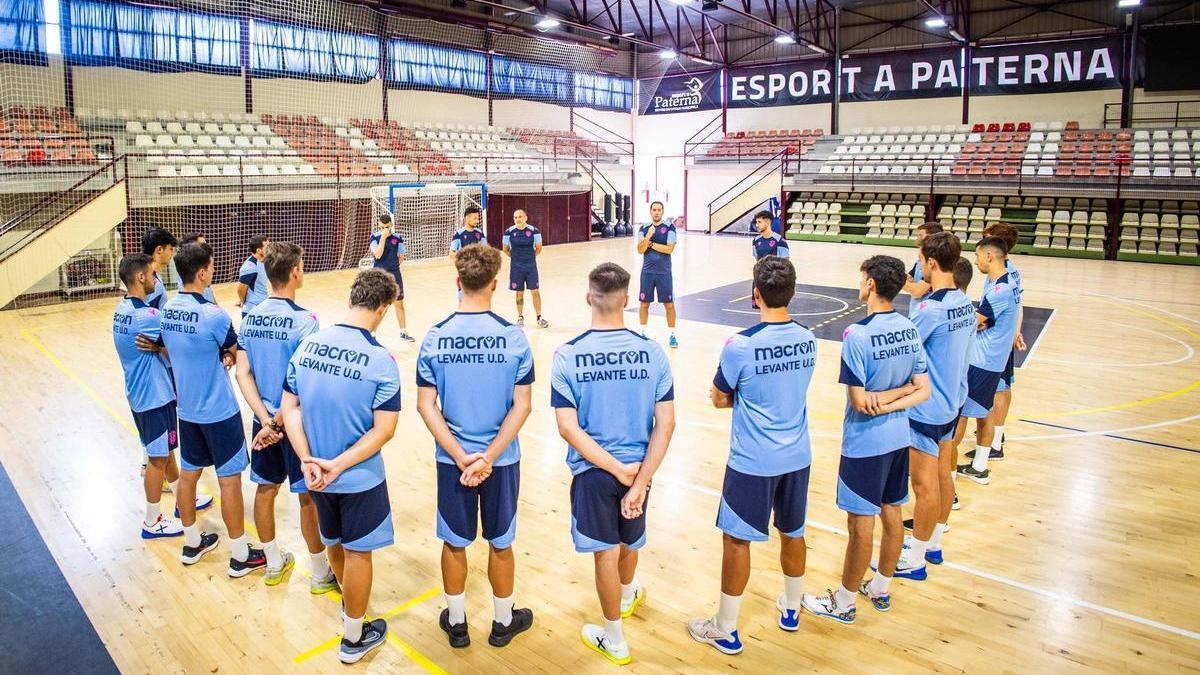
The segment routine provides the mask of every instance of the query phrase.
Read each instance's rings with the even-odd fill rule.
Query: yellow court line
[[[414,662],[421,666],[427,671],[433,673],[446,673],[431,660],[414,647],[402,641],[389,630],[388,639]],[[389,620],[434,597],[442,590],[435,586],[395,607],[378,617]],[[331,649],[339,645],[341,638],[340,634],[305,651],[293,658],[293,664],[299,664],[323,652]],[[324,594],[332,600],[340,603],[341,596],[333,592]]]
[[[387,634],[387,641],[402,651],[414,662],[423,668],[426,672],[437,675],[449,675],[447,671],[437,665],[417,650],[402,640],[393,633],[389,631]]]
[[[114,409],[94,390],[82,380],[50,351],[30,332],[26,329],[20,329],[21,336],[64,374],[84,393],[91,398],[115,420],[136,437],[138,433],[127,417]]]

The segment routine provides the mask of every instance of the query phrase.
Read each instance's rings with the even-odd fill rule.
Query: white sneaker
[[[740,640],[737,629],[731,632],[722,631],[714,618],[696,618],[688,621],[688,631],[691,637],[698,642],[708,644],[724,654],[735,655],[743,652],[743,645]]]
[[[901,555],[897,562],[896,568],[893,577],[898,578],[922,581],[927,578],[926,562],[924,559],[918,560],[912,560],[913,553],[911,548],[906,544],[902,549]]]
[[[142,531],[141,535],[143,539],[150,539],[183,536],[183,528],[178,522],[164,518],[160,513],[156,522],[150,525],[143,523]]]
[[[856,608],[853,604],[848,607],[839,607],[834,592],[830,590],[827,595],[817,595],[807,594],[803,595],[802,608],[817,616],[829,618],[844,624],[850,624],[854,622],[856,613]]]
[[[631,661],[631,656],[627,642],[616,645],[612,644],[605,628],[592,624],[586,624],[581,628],[580,638],[584,645],[618,665],[628,665]]]
[[[215,498],[210,494],[198,492],[196,498],[196,510],[202,510],[211,506]]]
[[[645,598],[645,591],[640,581],[636,581],[633,598],[621,597],[620,614],[622,619],[630,618],[643,603]]]

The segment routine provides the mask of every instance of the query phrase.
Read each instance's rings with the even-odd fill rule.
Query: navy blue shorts
[[[218,477],[232,476],[240,473],[248,466],[247,446],[240,412],[222,421],[213,423],[197,423],[179,420],[180,456],[181,468],[185,470],[197,471],[209,466],[214,466]]]
[[[519,462],[502,466],[495,466],[491,475],[478,486],[473,488],[462,485],[459,480],[462,473],[455,464],[438,462],[437,524],[436,531],[438,538],[452,546],[462,548],[470,545],[476,537],[478,521],[482,520],[484,538],[496,549],[504,549],[511,546],[515,537],[516,513],[519,493],[520,475]]]
[[[175,401],[170,401],[162,406],[140,412],[132,411],[133,418],[142,444],[148,457],[157,458],[169,456],[170,451],[178,447],[178,432],[177,405]]]
[[[620,503],[628,489],[609,473],[596,467],[574,475],[570,489],[572,516],[572,535],[577,553],[586,553],[603,551],[622,544],[631,549],[638,549],[645,545],[646,524],[645,520],[648,504],[648,494],[643,506],[642,514],[633,520],[622,517]]]
[[[882,504],[897,505],[904,504],[908,500],[909,458],[909,449],[905,447],[877,456],[857,458],[842,456],[840,460],[837,502],[839,508],[852,514],[870,516],[879,515]]]
[[[650,272],[643,270],[641,274],[640,283],[639,301],[648,303],[656,301],[663,303],[673,303],[673,280],[670,272]]]
[[[399,270],[389,270],[395,281],[398,287],[398,291],[397,300],[403,300],[405,296],[403,279]]]
[[[1012,386],[1015,379],[1014,375],[1015,367],[1015,349],[1010,354],[1004,370],[1001,374],[997,387],[998,392],[1009,390]]]
[[[747,541],[766,541],[768,537],[768,528],[773,512],[775,528],[788,537],[799,538],[804,537],[809,476],[809,467],[777,476],[758,476],[741,473],[727,466],[725,474],[720,506],[716,524],[721,531],[732,537]]]
[[[516,291],[533,290],[539,290],[539,274],[536,267],[512,266],[510,269],[510,290]]]
[[[335,493],[316,491],[310,493],[317,510],[320,536],[325,546],[340,545],[351,551],[367,552],[392,545],[394,541],[390,504],[386,482],[382,482],[372,488],[361,492],[345,493]]]
[[[910,418],[909,423],[910,429],[911,447],[917,450],[935,457],[939,457],[939,442],[952,439],[956,430],[958,419],[942,424],[934,424],[917,421]]]
[[[968,389],[967,399],[960,415],[970,418],[986,418],[994,405],[994,399],[1002,373],[985,370],[972,365],[968,369],[967,379]]]
[[[300,461],[285,435],[278,443],[259,450],[251,450],[250,473],[252,482],[259,484],[281,485],[285,479],[289,481],[289,490],[294,493],[308,492]],[[251,435],[252,440],[261,431],[261,425],[254,419]]]

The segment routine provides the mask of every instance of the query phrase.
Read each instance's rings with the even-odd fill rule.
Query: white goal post
[[[371,232],[379,231],[379,214],[388,213],[392,215],[395,230],[403,239],[406,246],[406,260],[412,261],[446,256],[449,251],[449,242],[454,232],[461,226],[463,211],[469,206],[477,206],[482,210],[480,227],[487,235],[487,184],[482,182],[459,183],[400,183],[371,187],[372,223]],[[369,267],[372,262],[369,252],[360,262],[360,267]]]

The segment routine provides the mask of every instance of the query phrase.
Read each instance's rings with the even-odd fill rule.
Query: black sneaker
[[[1003,449],[998,449],[992,448],[989,453],[989,461],[1003,461],[1005,457]],[[973,460],[976,453],[974,449],[964,454],[967,459]]]
[[[903,528],[907,530],[912,530],[914,525],[914,519],[910,518],[902,521]]]
[[[360,660],[369,652],[384,643],[387,633],[387,622],[381,618],[363,622],[362,634],[357,642],[350,642],[344,638],[340,641],[339,654],[340,661],[345,664],[353,664]]]
[[[527,630],[532,626],[533,614],[531,610],[526,608],[513,608],[512,613],[512,618],[507,627],[495,621],[492,622],[492,628],[488,640],[489,644],[495,647],[505,647],[518,634]]]
[[[259,569],[265,569],[266,565],[266,558],[264,552],[260,549],[256,549],[250,546],[248,555],[246,561],[238,561],[232,558],[230,560],[228,573],[230,577],[237,578],[243,577],[252,572]]]
[[[989,474],[989,470],[976,471],[971,464],[957,466],[957,473],[962,476],[982,485],[987,485],[990,481]]]
[[[410,334],[406,332],[402,332],[400,336],[402,340],[410,343],[415,342],[415,338]]]
[[[181,562],[185,565],[191,565],[197,563],[205,553],[209,552],[215,549],[218,545],[219,537],[216,533],[201,533],[201,541],[199,546],[193,547],[185,545],[182,547]]]
[[[451,626],[449,622],[449,608],[442,610],[439,619],[439,626],[447,635],[450,646],[454,648],[464,648],[470,645],[470,640],[467,623],[465,622]],[[514,622],[517,613],[514,609]]]
[[[952,510],[958,510],[961,508],[961,504],[958,495],[956,494],[952,503]]]

